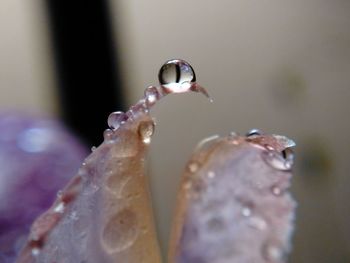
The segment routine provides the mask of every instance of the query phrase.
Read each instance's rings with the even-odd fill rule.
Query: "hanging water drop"
[[[175,60],[170,60],[165,63],[161,68],[158,75],[159,81],[162,86],[168,89],[169,93],[179,93],[188,91],[192,86],[187,84],[195,83],[196,79],[195,72],[189,63],[183,60],[179,59],[173,59]]]
[[[112,112],[109,116],[107,122],[108,122],[108,126],[112,129],[118,129],[122,123],[123,124],[126,120],[127,121],[128,118],[126,114],[120,111],[116,111],[118,112]]]
[[[145,144],[149,144],[151,142],[151,138],[154,132],[155,126],[155,125],[153,121],[145,121],[140,123],[138,131],[140,136],[141,136],[142,140]]]
[[[205,89],[196,83],[196,76],[194,71],[191,65],[187,62],[183,60],[179,59],[174,59],[168,61],[164,63],[159,72],[158,76],[160,84],[162,89],[165,94],[172,93],[182,93],[190,91],[198,92],[203,94],[212,102],[211,98]]]

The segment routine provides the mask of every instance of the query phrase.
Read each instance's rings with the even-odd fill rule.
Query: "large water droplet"
[[[107,223],[104,228],[102,236],[103,244],[107,251],[111,253],[123,251],[133,245],[137,239],[138,235],[140,231],[139,227],[138,220],[136,213],[129,209],[125,209],[120,211],[111,218]]]
[[[189,63],[183,60],[179,59],[173,59],[175,60],[170,60],[165,63],[161,68],[158,75],[159,81],[161,85],[169,90],[170,92],[179,93],[188,91],[191,87],[190,83],[194,83],[196,80],[195,72]]]
[[[108,126],[112,129],[118,129],[122,123],[123,124],[128,118],[128,117],[125,113],[118,111],[116,112],[112,112],[109,116],[107,122],[108,122]]]
[[[151,138],[154,132],[155,126],[153,121],[145,121],[140,123],[138,131],[140,136],[141,136],[142,140],[145,144],[149,144],[151,142]]]
[[[278,170],[285,171],[287,171],[291,169],[293,163],[289,160],[284,159],[282,155],[278,152],[274,151],[265,151],[262,153],[262,157],[265,162],[272,167]]]
[[[146,105],[148,108],[151,107],[160,99],[161,95],[157,88],[153,86],[149,86],[151,87],[146,88],[145,93],[145,101]]]

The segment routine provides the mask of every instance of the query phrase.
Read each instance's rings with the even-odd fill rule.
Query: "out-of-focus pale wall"
[[[55,114],[57,109],[57,102],[54,91],[52,56],[49,43],[48,30],[48,23],[45,11],[45,7],[42,0],[1,0],[0,9],[0,105],[1,109],[12,109],[37,112],[50,115]]]
[[[125,82],[130,104],[141,98],[145,86],[157,83],[157,72],[161,64],[169,58],[182,58],[191,62],[197,74],[197,78],[201,85],[205,86],[214,99],[212,104],[198,94],[171,96],[158,104],[154,111],[158,124],[151,148],[151,180],[162,246],[165,247],[179,178],[184,169],[186,160],[196,143],[203,137],[217,133],[226,134],[233,130],[243,133],[254,126],[265,131],[288,135],[297,141],[297,166],[293,190],[299,202],[297,228],[294,240],[294,251],[290,262],[344,262],[350,259],[350,211],[348,203],[350,196],[349,187],[350,179],[348,175],[350,150],[349,128],[350,70],[350,1],[337,1],[314,0],[266,1],[254,0],[188,1],[184,0],[170,1],[151,0],[145,1],[132,0],[124,1],[110,0],[117,26],[115,33],[121,43],[119,52],[122,56]]]

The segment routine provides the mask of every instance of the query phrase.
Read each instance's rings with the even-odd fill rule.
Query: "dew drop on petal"
[[[122,123],[123,124],[128,118],[128,117],[124,112],[118,111],[116,112],[112,112],[109,116],[107,122],[108,122],[108,126],[112,129],[118,129]]]
[[[64,213],[65,207],[64,203],[62,202],[61,202],[54,208],[54,212],[59,213]]]
[[[112,216],[105,226],[102,235],[102,239],[104,247],[109,253],[113,253],[122,251],[128,248],[134,244],[140,232],[138,219],[137,214],[133,211],[129,209],[125,209],[120,211],[116,215]]]
[[[154,122],[152,121],[143,121],[145,122],[141,122],[138,129],[139,134],[142,140],[145,144],[149,144],[151,141],[152,136],[154,132],[155,126]]]
[[[195,73],[193,69],[189,63],[183,60],[179,59],[174,59],[168,61],[164,63],[160,70],[158,75],[159,81],[162,87],[166,88],[169,93],[180,93],[188,91],[191,87],[191,85],[187,85],[196,82],[196,78]]]
[[[188,170],[192,173],[198,172],[197,171],[199,168],[199,164],[196,162],[192,162],[188,164]]]
[[[266,260],[276,262],[274,261],[279,261],[283,259],[283,254],[282,250],[274,245],[270,244],[265,244],[262,248],[262,252],[263,256]]]
[[[280,196],[282,194],[282,190],[278,187],[277,186],[273,186],[271,189],[271,192],[276,196]]]
[[[262,153],[262,157],[265,162],[270,166],[278,170],[285,171],[287,171],[291,169],[292,167],[292,163],[288,161],[285,160],[281,154],[275,151],[265,151]]]
[[[259,129],[252,129],[246,133],[247,138],[248,137],[255,136],[259,136],[263,134]]]

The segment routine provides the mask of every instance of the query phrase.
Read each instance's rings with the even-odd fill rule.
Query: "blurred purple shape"
[[[1,113],[0,118],[0,263],[7,263],[13,262],[16,254],[19,250],[27,237],[31,224],[38,215],[47,210],[54,200],[58,192],[77,171],[82,161],[89,151],[60,123],[51,119],[15,113]]]

